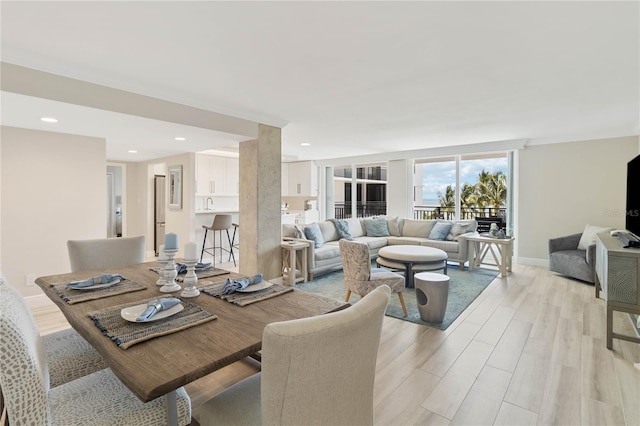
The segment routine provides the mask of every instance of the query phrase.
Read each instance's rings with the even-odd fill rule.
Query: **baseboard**
[[[39,294],[41,295],[26,296],[24,299],[30,309],[43,307],[50,306],[54,304],[45,294]]]
[[[524,265],[533,266],[543,267],[544,268],[549,269],[549,260],[547,259],[531,258],[521,257],[517,257],[519,258],[515,259],[515,263]]]

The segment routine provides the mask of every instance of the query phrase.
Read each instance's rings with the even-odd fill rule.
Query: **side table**
[[[437,323],[442,323],[445,315],[447,306],[450,277],[446,275],[432,272],[422,272],[415,274],[414,278],[416,299],[417,304],[420,317],[423,321]]]
[[[490,264],[484,261],[487,254],[491,253],[496,266],[499,268],[502,277],[506,277],[512,268],[513,241],[514,237],[504,238],[495,238],[487,236],[480,235],[467,237],[470,258],[469,265],[469,270],[471,271],[482,264]]]
[[[293,285],[298,282],[307,282],[307,249],[308,245],[306,243],[294,241],[286,241],[281,243],[282,261],[283,284],[289,285]]]

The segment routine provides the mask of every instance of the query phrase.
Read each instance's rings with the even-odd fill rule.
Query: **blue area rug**
[[[448,269],[450,280],[449,294],[445,317],[442,323],[431,323],[420,320],[414,288],[407,288],[403,293],[408,313],[408,317],[403,317],[402,309],[397,295],[393,294],[386,311],[386,315],[419,324],[441,329],[446,329],[477,297],[493,280],[497,276],[498,272],[477,269],[472,272],[467,270],[461,271],[455,266],[450,265]],[[338,301],[343,301],[346,293],[346,288],[344,282],[344,276],[342,271],[336,271],[316,278],[312,281],[295,285],[297,289],[319,294]],[[359,296],[352,293],[350,303],[355,303],[359,300]]]

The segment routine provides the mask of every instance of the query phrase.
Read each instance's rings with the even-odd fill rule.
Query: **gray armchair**
[[[578,233],[549,240],[549,249],[550,271],[555,272],[590,283],[594,283],[595,271],[595,244],[589,246],[587,250],[581,250],[577,248],[583,233]]]

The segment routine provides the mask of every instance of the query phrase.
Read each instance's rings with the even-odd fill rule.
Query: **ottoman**
[[[435,248],[423,246],[411,245],[393,245],[380,248],[376,262],[378,265],[395,270],[403,270],[405,274],[405,282],[407,288],[414,288],[413,280],[414,272],[419,271],[432,271],[442,269],[446,275],[447,271],[447,264],[448,256],[445,251]]]
[[[416,299],[420,317],[423,321],[437,323],[442,323],[445,315],[448,298],[449,282],[449,277],[443,274],[428,272],[422,272],[416,274],[414,278]]]

